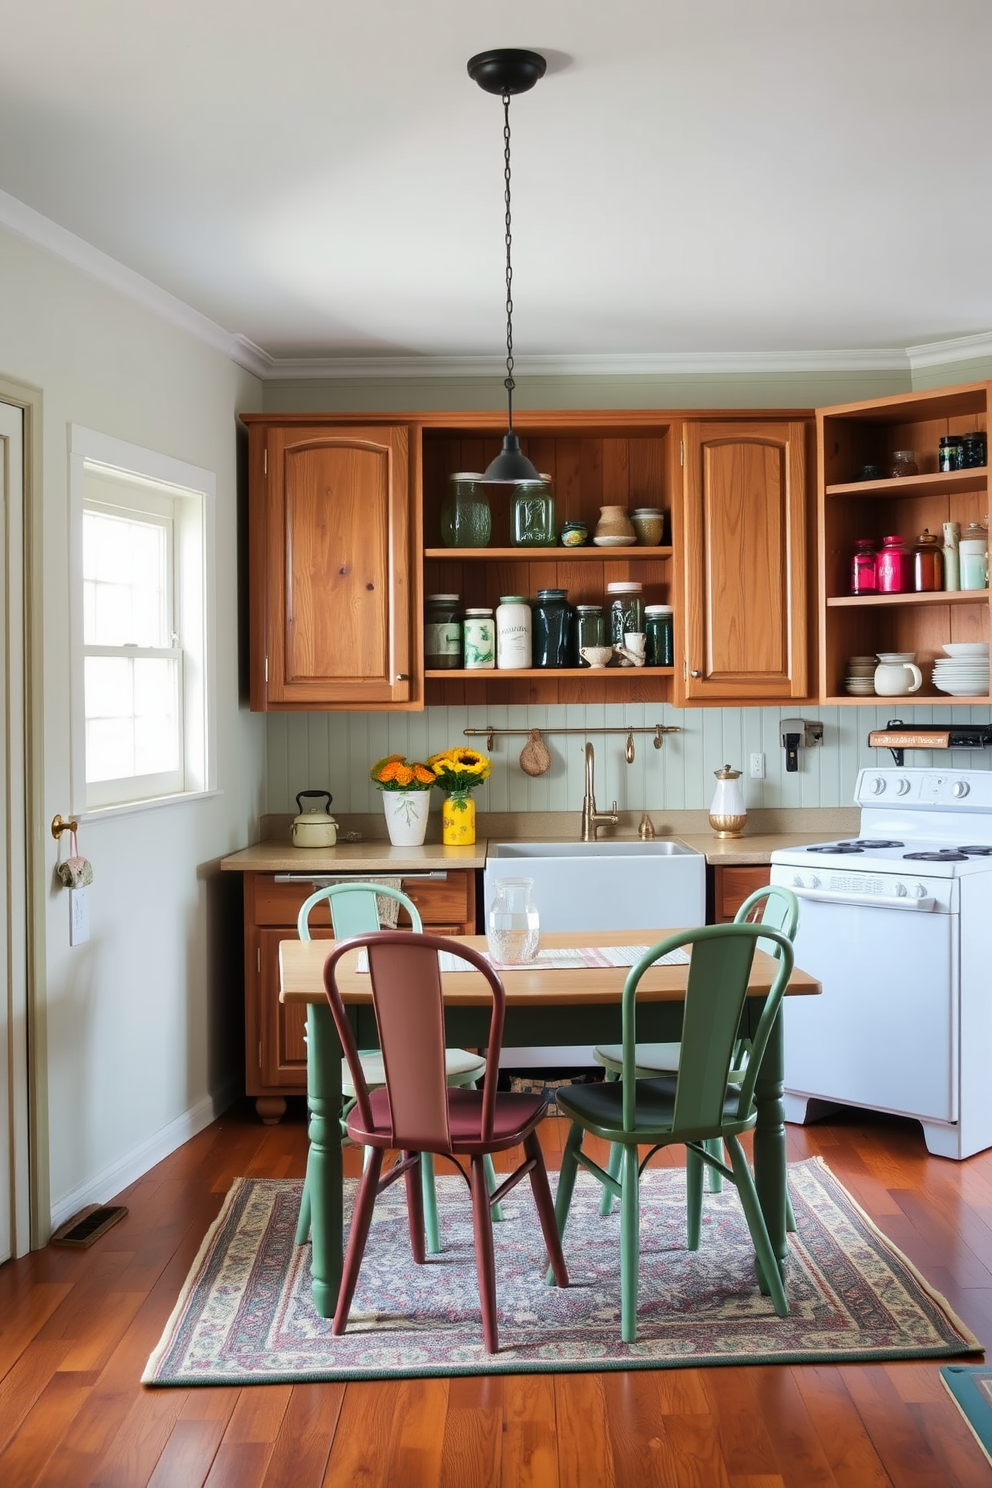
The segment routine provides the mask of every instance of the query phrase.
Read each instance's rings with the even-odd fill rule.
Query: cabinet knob
[[[396,674],[395,680],[399,682],[410,680],[408,674],[398,673],[400,674]]]
[[[702,676],[701,670],[697,669],[690,669],[690,675],[694,678],[698,678]]]

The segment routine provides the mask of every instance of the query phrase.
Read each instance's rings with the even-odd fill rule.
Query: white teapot
[[[917,691],[922,683],[922,674],[920,669],[915,663],[915,653],[877,653],[879,664],[874,671],[874,687],[876,695],[885,696],[905,695]]]

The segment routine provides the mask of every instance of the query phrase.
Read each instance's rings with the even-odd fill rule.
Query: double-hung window
[[[211,513],[208,474],[73,427],[71,457],[75,540],[75,586],[78,635],[74,671],[74,811],[83,812],[157,802],[211,789],[210,713],[207,689],[206,577]],[[198,488],[166,478],[198,476]]]

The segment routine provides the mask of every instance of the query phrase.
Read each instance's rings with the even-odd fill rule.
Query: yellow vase
[[[473,845],[476,840],[475,820],[476,816],[475,803],[471,795],[466,792],[451,793],[444,799],[442,815],[442,841],[444,845],[456,846]]]

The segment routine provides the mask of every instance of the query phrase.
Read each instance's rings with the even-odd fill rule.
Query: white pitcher
[[[902,662],[888,661],[879,663],[874,674],[874,687],[876,695],[891,696],[912,693],[920,688],[922,681],[921,669],[914,662]]]

